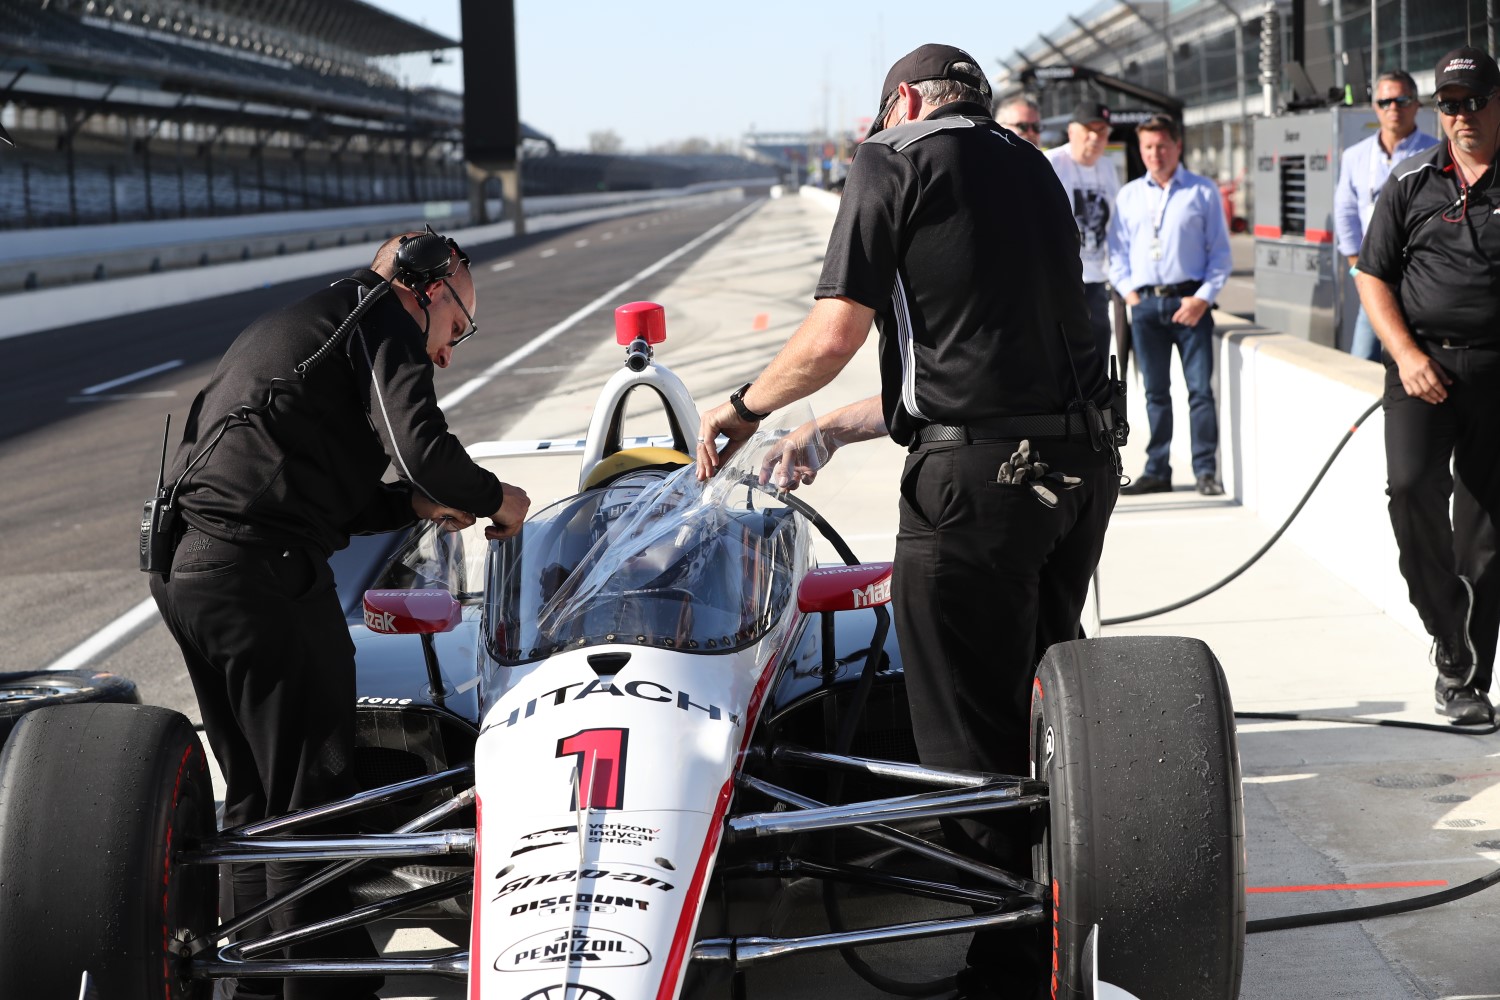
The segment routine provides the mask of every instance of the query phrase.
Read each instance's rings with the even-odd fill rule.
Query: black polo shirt
[[[883,131],[862,143],[854,157],[815,296],[848,298],[875,310],[880,336],[884,414],[893,439],[908,444],[915,428],[927,423],[964,424],[998,417],[1061,413],[1080,395],[1101,403],[1105,395],[1105,363],[1094,348],[1083,297],[1078,232],[1067,195],[1041,151],[996,124],[981,105],[957,102],[941,107],[927,119]]]
[[[1407,323],[1415,337],[1500,343],[1500,190],[1496,186],[1496,164],[1465,195],[1445,141],[1396,165],[1382,190],[1359,254],[1358,269],[1393,285]]]

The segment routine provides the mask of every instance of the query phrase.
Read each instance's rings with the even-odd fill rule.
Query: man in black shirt
[[[357,791],[353,769],[355,679],[353,647],[327,558],[354,534],[397,529],[424,518],[455,530],[488,515],[490,538],[517,532],[530,504],[526,494],[473,463],[447,426],[434,396],[432,365],[447,367],[454,347],[474,332],[475,293],[466,258],[453,244],[436,246],[440,276],[430,281],[395,280],[330,354],[298,375],[295,370],[324,346],[360,301],[397,272],[402,240],[442,240],[441,236],[414,233],[387,241],[372,264],[308,298],[255,321],[236,338],[190,411],[173,469],[174,499],[183,523],[168,574],[151,576],[151,591],[186,661],[210,744],[226,780],[223,823],[228,829],[349,796]],[[306,878],[308,865],[237,866],[227,894],[238,915]],[[380,984],[379,979],[287,979],[287,999],[366,1000]],[[348,911],[348,899],[337,890],[312,894],[271,914],[270,923],[277,931]],[[375,954],[362,928],[291,949],[295,956],[357,957]],[[282,996],[278,981],[238,982],[235,997]],[[381,483],[392,462],[401,479]],[[264,922],[245,932],[260,936]]]
[[[1435,80],[1438,112],[1448,140],[1394,168],[1380,195],[1360,254],[1356,279],[1363,306],[1387,354],[1384,403],[1389,509],[1410,598],[1433,640],[1437,709],[1457,724],[1488,724],[1494,714],[1488,696],[1500,622],[1500,572],[1496,565],[1496,519],[1500,512],[1500,241],[1500,196],[1495,184],[1500,138],[1500,71],[1489,54],[1466,46],[1448,53],[1438,63]]]
[[[765,415],[826,385],[862,345],[873,320],[880,328],[882,393],[819,418],[825,439],[843,443],[888,435],[910,451],[902,474],[893,599],[918,749],[926,764],[1024,776],[1029,770],[1028,712],[1033,669],[1050,644],[1079,637],[1081,611],[1118,490],[1117,455],[1103,442],[1108,384],[1086,313],[1077,232],[1067,196],[1041,151],[998,127],[988,114],[989,86],[976,62],[960,49],[927,44],[897,62],[888,73],[875,129],[854,158],[809,316],[759,378],[703,417],[698,455],[700,479],[711,476]],[[1039,937],[1026,930],[978,933],[959,983],[965,997],[1029,997],[1047,978]],[[1031,869],[1026,821],[1002,816],[947,824],[948,836],[971,855],[1026,875]],[[1034,484],[999,475],[1025,439],[1032,458],[1070,475]],[[722,454],[713,447],[720,432],[730,440]]]

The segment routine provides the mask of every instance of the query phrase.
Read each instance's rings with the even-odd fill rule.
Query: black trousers
[[[1044,506],[1027,487],[995,483],[996,469],[1016,450],[1019,442],[929,445],[910,454],[903,469],[893,588],[894,613],[918,751],[924,764],[1020,775],[1030,771],[1029,720],[1031,685],[1037,663],[1050,645],[1077,638],[1088,584],[1101,555],[1106,527],[1119,492],[1112,455],[1080,442],[1033,440],[1040,461],[1084,480],[1075,490],[1061,492],[1056,509]],[[1031,821],[1025,813],[1009,812],[944,824],[953,846],[974,858],[1029,876]],[[994,931],[977,933],[967,958],[974,974],[994,988],[1013,986],[1019,977],[1044,975],[1039,932]]]
[[[188,527],[177,545],[170,575],[151,577],[151,592],[183,654],[211,747],[226,780],[223,825],[229,828],[347,797],[357,791],[353,767],[355,679],[353,647],[326,559],[304,549],[281,551],[229,544]],[[233,913],[241,913],[321,869],[321,864],[235,865],[229,895]],[[274,912],[269,921],[277,931],[350,911],[347,891],[334,885]],[[363,1000],[382,985],[381,978],[331,980],[306,978],[285,981],[287,1000]],[[289,949],[292,957],[370,957],[377,954],[367,933],[359,928]],[[284,987],[274,980],[242,980],[236,996],[279,995]],[[250,927],[241,938],[262,936],[266,927]]]
[[[1500,513],[1500,353],[1496,347],[1456,349],[1428,343],[1425,348],[1453,379],[1446,401],[1435,405],[1406,395],[1395,363],[1387,360],[1384,402],[1388,508],[1399,551],[1399,568],[1409,588],[1409,596],[1429,634],[1450,641],[1461,633],[1468,600],[1459,576],[1467,577],[1474,589],[1474,607],[1469,629],[1477,654],[1476,686],[1487,691],[1491,683],[1500,619],[1500,574],[1496,568],[1497,524]]]

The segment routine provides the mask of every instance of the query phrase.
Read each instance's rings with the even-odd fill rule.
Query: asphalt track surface
[[[141,505],[154,489],[165,415],[181,419],[228,344],[251,319],[329,283],[338,272],[218,298],[0,341],[0,587],[11,597],[0,619],[0,671],[48,667],[149,598],[145,577],[137,568],[136,537]],[[436,374],[437,393],[444,397],[601,296],[750,206],[745,200],[623,217],[527,237],[468,247],[477,289],[479,334],[456,351],[452,366]],[[549,396],[579,354],[612,337],[612,302],[603,304],[479,391],[446,408],[452,429],[464,441],[500,438],[515,418]],[[110,644],[88,662],[136,680],[145,701],[199,716],[177,649],[153,614],[146,625]],[[618,302],[651,298],[732,228],[710,237],[618,296]]]

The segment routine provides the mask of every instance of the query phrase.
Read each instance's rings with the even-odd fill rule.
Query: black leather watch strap
[[[753,384],[752,382],[747,382],[729,396],[729,401],[741,419],[747,422],[760,422],[766,419],[770,414],[760,414],[750,410],[744,401],[744,395]]]

